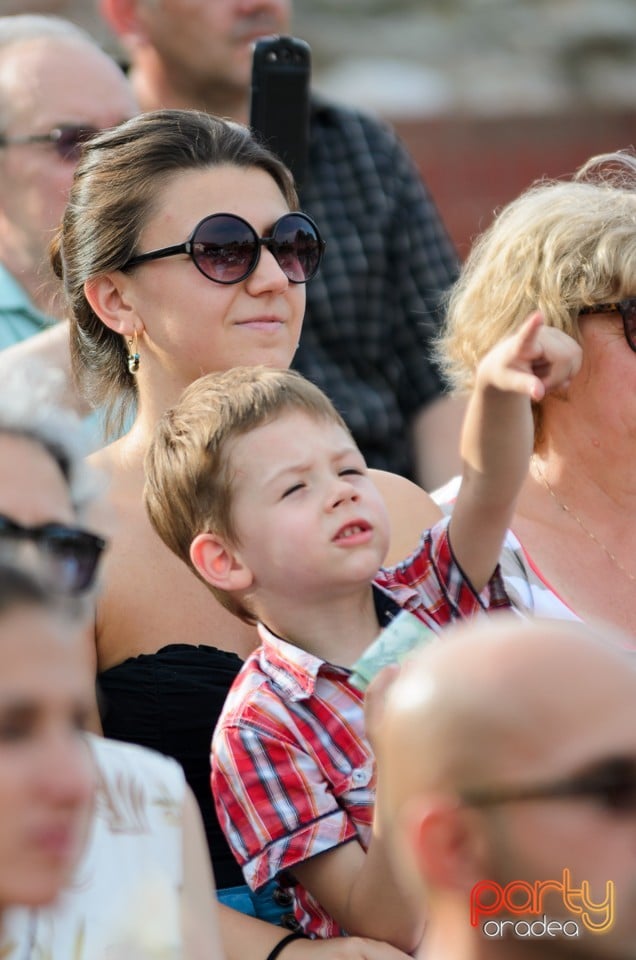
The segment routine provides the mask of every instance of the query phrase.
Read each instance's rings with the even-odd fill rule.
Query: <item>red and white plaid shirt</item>
[[[324,661],[278,637],[259,624],[262,645],[247,659],[228,695],[212,741],[212,789],[221,826],[252,890],[298,864],[348,841],[357,840],[366,849],[370,840],[376,784],[375,761],[364,731],[363,694],[349,684],[350,670]],[[396,612],[405,607],[436,631],[454,619],[469,617],[490,607],[509,606],[498,569],[481,596],[476,594],[453,559],[447,535],[448,517],[424,534],[418,550],[408,560],[394,568],[381,570],[374,582]],[[293,887],[295,917],[305,933],[327,938],[345,933],[305,888],[298,884]]]

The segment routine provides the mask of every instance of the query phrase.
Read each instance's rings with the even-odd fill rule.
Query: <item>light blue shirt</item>
[[[2,264],[0,264],[0,350],[22,341],[48,328],[54,324],[54,319],[42,313],[33,305],[24,289]]]
[[[4,265],[0,264],[0,350],[12,346],[46,330],[55,324],[56,320],[44,314],[33,305],[26,292]],[[98,449],[104,445],[104,428],[103,417],[100,411],[93,411],[81,421],[87,452]]]

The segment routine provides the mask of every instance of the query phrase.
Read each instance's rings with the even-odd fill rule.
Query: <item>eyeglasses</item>
[[[507,786],[498,788],[469,790],[461,794],[462,801],[469,806],[482,807],[513,802],[572,797],[577,798],[596,798],[602,807],[608,811],[618,813],[636,811],[636,759],[620,757],[615,757],[603,761],[591,768],[576,775],[549,783],[534,785]]]
[[[0,515],[0,553],[15,553],[22,542],[29,541],[36,545],[42,575],[51,589],[68,594],[77,594],[85,591],[93,585],[101,553],[106,546],[106,541],[100,537],[83,529],[56,523],[48,523],[37,526],[24,526],[5,516]]]
[[[600,313],[616,312],[620,314],[622,318],[625,338],[630,348],[636,353],[636,297],[632,297],[621,301],[597,304],[579,309],[579,315],[602,314]]]
[[[269,250],[290,282],[305,283],[314,277],[320,265],[325,245],[315,223],[304,213],[290,213],[283,216],[274,224],[270,236],[260,237],[251,225],[241,217],[232,214],[218,213],[206,217],[199,222],[186,242],[132,257],[125,265],[124,269],[149,261],[184,253],[190,256],[198,270],[207,278],[221,284],[236,284],[247,278],[256,269],[263,245]]]
[[[36,143],[51,143],[62,160],[69,161],[78,161],[82,145],[98,132],[98,128],[90,126],[62,125],[42,134],[34,134],[11,137],[0,133],[0,147]]]

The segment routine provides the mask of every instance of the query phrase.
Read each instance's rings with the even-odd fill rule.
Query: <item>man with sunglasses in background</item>
[[[504,613],[487,621],[450,628],[439,642],[416,653],[391,686],[381,707],[382,681],[375,687],[376,740],[380,784],[378,810],[403,874],[405,895],[417,898],[428,918],[419,956],[428,960],[551,960],[576,956],[590,960],[630,960],[636,956],[636,653],[610,628],[554,620],[526,621]]]
[[[329,395],[347,422],[370,466],[413,477],[430,490],[456,472],[461,401],[444,396],[442,378],[430,359],[430,345],[440,319],[440,296],[456,276],[455,254],[434,205],[404,147],[383,123],[354,109],[311,98],[308,170],[300,191],[300,206],[315,220],[327,244],[319,277],[307,288],[307,307],[301,342],[293,365]],[[253,42],[266,34],[290,34],[292,2],[284,0],[101,0],[100,9],[130,59],[130,80],[144,111],[163,107],[196,108],[244,123],[248,121]]]
[[[63,212],[81,143],[98,130],[133,116],[138,111],[131,89],[116,63],[80,28],[59,18],[26,14],[0,17],[0,350],[48,328],[59,317],[55,294],[59,286],[48,263],[48,245]],[[59,352],[63,367],[69,364],[65,353]]]

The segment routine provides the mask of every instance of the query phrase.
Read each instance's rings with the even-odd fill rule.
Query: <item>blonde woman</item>
[[[540,310],[546,323],[574,336],[583,348],[583,366],[567,389],[535,405],[535,450],[502,558],[508,593],[519,608],[542,616],[607,620],[633,635],[636,630],[636,462],[633,455],[636,432],[636,157],[629,151],[591,158],[571,180],[539,182],[505,208],[475,244],[450,297],[446,328],[438,348],[441,361],[458,390],[470,389],[479,359],[498,341],[520,326],[531,311]],[[457,483],[440,490],[435,499],[451,507]]]

